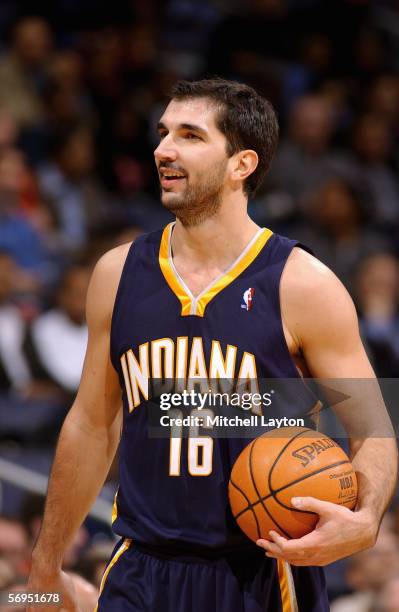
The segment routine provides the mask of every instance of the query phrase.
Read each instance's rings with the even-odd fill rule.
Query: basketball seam
[[[241,493],[247,502],[248,504],[247,508],[239,514],[241,515],[245,513],[248,509],[251,510],[252,513],[254,517],[256,524],[257,531],[258,537],[259,539],[261,536],[260,529],[258,519],[254,510],[253,511],[253,506],[248,497],[242,489],[232,481],[230,477],[230,482],[232,485],[234,487]],[[237,516],[234,516],[235,521],[237,518]]]
[[[291,482],[290,484],[285,486],[284,489],[289,488],[289,487],[302,481],[307,479],[307,478],[318,474],[329,469],[345,464],[350,464],[350,460],[343,460],[326,466],[315,471],[308,475],[302,477],[296,480]],[[286,505],[277,498],[277,495],[283,490],[281,487],[280,489],[272,490],[271,494],[277,503],[284,508],[298,512],[310,514],[316,514],[316,513],[304,510],[297,509]]]
[[[329,469],[346,463],[350,464],[350,460],[346,460],[339,462],[326,466],[321,469],[317,470],[302,477],[301,478],[279,488],[274,490],[266,496],[259,498],[256,502],[249,504],[253,507],[266,500],[276,495],[281,492],[295,484],[320,473],[321,471]],[[316,514],[309,511],[301,510],[286,506],[276,498],[275,498],[278,503],[284,507],[288,509],[293,511],[298,512],[309,514]],[[233,518],[238,519],[245,510],[240,512]]]
[[[256,442],[261,438],[257,438],[251,445],[249,457],[249,465],[250,475],[255,491],[262,506],[265,512],[280,531],[290,538],[292,537],[287,531],[283,529],[275,519],[267,508],[262,498],[261,497],[258,489],[254,479],[252,464],[252,456],[254,447],[255,447]]]
[[[266,500],[273,496],[269,493],[267,496],[261,497],[258,495],[258,500],[252,504],[248,501],[251,507],[252,508],[262,502],[262,500]],[[298,437],[304,433],[310,431],[314,431],[306,427],[306,429],[300,432],[293,437],[292,440],[296,439]],[[277,461],[291,441],[291,438],[285,447],[281,451],[277,456],[276,461]],[[255,489],[257,493],[258,493],[255,483],[254,484],[252,473],[252,465],[250,461],[250,469],[252,481]],[[247,509],[239,512],[234,518],[236,519],[243,514]],[[252,443],[253,446],[257,439],[255,439]],[[270,481],[269,484],[269,490],[273,490],[270,487]],[[271,469],[275,466],[273,465]],[[259,436],[262,437],[264,436]],[[252,452],[252,447],[251,450]]]
[[[288,440],[286,444],[280,451],[274,461],[269,472],[268,477],[268,484],[269,490],[274,498],[278,504],[287,509],[293,510],[293,508],[282,504],[274,494],[279,492],[283,489],[275,490],[273,489],[271,480],[273,471],[276,465],[285,451],[286,451],[290,444],[294,442],[297,438],[302,436],[306,433],[310,432],[314,433],[315,431],[310,428],[306,428]],[[315,514],[309,511],[296,509],[294,509],[298,512],[306,514]],[[301,480],[294,481],[288,486],[290,486],[306,478],[299,479]],[[334,467],[333,465],[325,467],[326,470],[330,467]],[[317,475],[318,471],[311,473]],[[323,435],[321,431],[319,436]]]
[[[280,451],[274,461],[270,469],[268,476],[268,483],[269,489],[272,493],[273,488],[271,485],[271,480],[273,471],[277,463],[280,459],[282,455],[286,450],[290,444],[303,434],[313,430],[306,428],[305,430],[300,432],[288,440],[288,441],[285,445]]]

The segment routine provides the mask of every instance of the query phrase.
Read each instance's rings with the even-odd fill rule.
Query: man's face
[[[180,101],[172,100],[160,120],[158,127],[161,140],[154,154],[160,180],[162,204],[180,219],[184,225],[196,225],[217,213],[220,207],[228,173],[229,158],[226,153],[226,138],[217,128],[215,122],[216,108],[205,97],[196,99]]]

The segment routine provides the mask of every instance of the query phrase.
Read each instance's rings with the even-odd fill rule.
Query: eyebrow
[[[199,126],[194,124],[186,123],[182,123],[178,125],[178,129],[185,129],[197,132],[203,135],[207,135],[207,131]],[[159,121],[157,126],[158,130],[163,129],[167,129],[166,125],[161,121]]]

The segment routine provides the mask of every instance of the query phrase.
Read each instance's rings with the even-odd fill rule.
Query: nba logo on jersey
[[[248,288],[244,293],[242,298],[244,303],[240,304],[242,309],[246,309],[247,311],[251,310],[252,306],[253,299],[254,293],[254,288]]]

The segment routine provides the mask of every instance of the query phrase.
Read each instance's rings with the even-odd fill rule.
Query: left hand
[[[374,545],[378,530],[378,521],[366,510],[352,511],[343,506],[309,497],[296,497],[291,500],[293,507],[313,512],[319,515],[319,520],[314,530],[301,538],[289,540],[281,536],[273,530],[269,532],[272,541],[261,539],[257,541],[257,545],[265,549],[268,557],[285,560],[292,565],[301,566],[323,566],[370,547]]]

